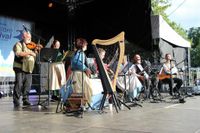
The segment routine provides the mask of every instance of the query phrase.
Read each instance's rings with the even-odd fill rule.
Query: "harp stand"
[[[100,114],[104,113],[103,109],[104,105],[107,95],[109,95],[109,99],[110,97],[115,107],[117,114],[118,112],[118,107],[121,111],[121,108],[119,102],[119,98],[118,100],[113,92],[109,92],[107,93],[104,91],[103,93],[102,91],[103,97],[100,104],[99,111]],[[127,105],[121,101],[120,101],[123,105]]]

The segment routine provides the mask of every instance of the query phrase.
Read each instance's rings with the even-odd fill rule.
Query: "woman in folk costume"
[[[73,72],[72,73],[72,79],[74,83],[73,86],[73,92],[78,93],[82,93],[82,89],[84,94],[84,95],[88,103],[92,102],[91,101],[92,94],[91,79],[90,81],[91,71],[88,66],[87,62],[87,58],[84,52],[85,51],[87,50],[87,45],[88,45],[87,41],[83,38],[77,38],[75,43],[76,51],[73,57],[72,56],[71,64],[71,68]],[[83,80],[82,78],[83,76]]]
[[[137,77],[135,73],[134,66],[132,63],[127,61],[127,56],[126,57],[125,55],[122,63],[120,67],[119,74],[117,81],[117,87],[121,90],[123,91],[128,90],[128,94],[129,98],[137,98],[139,94],[140,90],[141,92],[142,85]]]

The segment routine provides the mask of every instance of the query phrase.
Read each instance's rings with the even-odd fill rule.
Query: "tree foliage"
[[[168,15],[164,12],[171,6],[171,2],[170,4],[169,0],[151,0],[151,4],[153,15],[161,15],[166,22],[180,35],[184,38],[188,40],[187,34],[186,30],[183,29],[180,24],[175,23],[177,22],[171,21],[168,17]]]
[[[171,5],[168,0],[151,0],[151,8],[152,6],[153,15],[163,15],[161,16],[166,17],[167,16],[165,12],[166,9],[171,6]]]
[[[192,40],[191,56],[191,66],[194,67],[199,67],[200,65],[200,27],[196,28],[190,28],[188,31],[188,38]]]
[[[200,27],[196,28],[190,28],[188,31],[188,37],[191,41],[192,39],[192,45],[193,43],[192,48],[196,48],[199,44],[200,46]]]

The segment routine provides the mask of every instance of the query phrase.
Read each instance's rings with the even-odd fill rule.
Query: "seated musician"
[[[106,52],[103,48],[98,48],[98,51],[100,59],[101,59],[105,69],[107,71],[108,75],[112,81],[114,74],[114,73],[110,67],[109,64],[104,63],[104,60]],[[96,68],[96,72],[99,79],[100,78],[99,71],[96,60],[94,60],[94,64]],[[102,83],[99,87],[99,91],[100,91],[104,92],[103,91]],[[113,102],[112,101],[109,97],[109,103]]]
[[[77,38],[75,44],[76,50],[72,58],[71,63],[71,70],[73,71],[71,76],[74,83],[73,86],[73,92],[78,93],[83,93],[88,103],[90,103],[91,102],[92,92],[91,79],[90,81],[91,70],[88,68],[87,63],[87,58],[84,52],[87,50],[87,45],[88,45],[87,41],[83,38]],[[84,92],[81,91],[84,90]],[[83,75],[83,80],[82,78]]]
[[[104,60],[106,52],[103,48],[98,48],[99,55],[102,61]],[[113,71],[110,69],[109,65],[103,62],[105,70],[108,72],[109,76],[112,76],[113,75]],[[94,61],[94,64],[96,68],[96,71],[99,78],[99,72],[98,67],[96,61]]]
[[[148,65],[146,66],[143,65],[141,60],[141,56],[139,54],[135,54],[133,58],[134,63],[134,67],[136,75],[140,81],[144,88],[143,89],[145,95],[144,98],[150,98],[150,81],[149,76],[147,72]]]
[[[170,54],[168,52],[165,56],[165,60],[166,60],[163,64],[163,66],[158,76],[159,80],[160,80],[158,86],[160,88],[161,88],[161,84],[164,83],[165,83],[169,84],[170,94],[171,95],[173,95],[173,93],[178,93],[179,95],[179,90],[182,84],[182,80],[181,79],[177,77],[178,71],[178,70],[173,62]],[[176,85],[173,89],[173,83],[176,83]]]
[[[130,100],[136,98],[138,98],[138,96],[142,88],[142,85],[139,80],[134,71],[134,65],[130,62],[127,61],[127,56],[125,55],[123,59],[123,61],[121,65],[119,70],[119,74],[117,80],[117,86],[120,90],[124,92],[124,91],[128,90],[128,96]]]

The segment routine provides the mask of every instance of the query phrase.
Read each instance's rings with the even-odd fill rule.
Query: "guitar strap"
[[[143,71],[144,69],[141,64],[136,64],[136,72],[137,74]]]
[[[140,64],[136,64],[136,73],[143,76],[147,79],[149,78],[149,76],[147,72],[144,70],[148,67],[142,68],[144,67]]]

